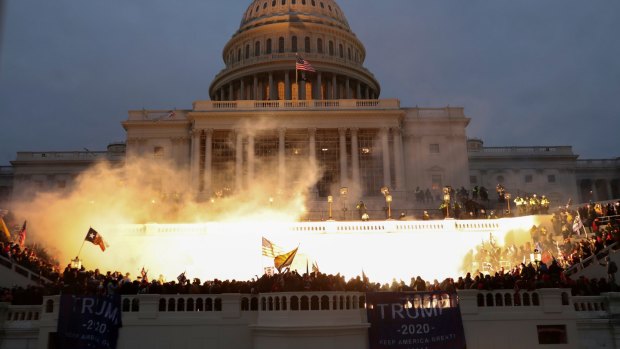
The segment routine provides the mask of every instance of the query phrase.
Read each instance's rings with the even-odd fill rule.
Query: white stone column
[[[200,153],[200,139],[201,131],[196,129],[191,131],[191,166],[190,164],[191,172],[191,180],[192,186],[196,192],[199,185],[199,175]]]
[[[398,127],[393,129],[394,149],[395,172],[396,190],[400,191],[405,189],[404,160],[403,153],[402,133],[400,127]]]
[[[352,169],[352,180],[355,185],[359,185],[361,187],[359,167],[359,156],[358,133],[358,128],[351,128],[351,139]]]
[[[251,188],[254,177],[255,164],[254,161],[255,156],[254,151],[254,135],[248,135],[247,159],[247,173],[246,186],[247,188]]]
[[[278,178],[279,188],[283,188],[285,183],[285,174],[286,176],[285,169],[285,138],[286,128],[278,128],[279,141],[278,162]]]
[[[205,155],[204,172],[204,191],[209,197],[212,193],[212,149],[213,129],[205,129],[206,137]]]
[[[388,186],[386,187],[391,187],[391,173],[390,164],[389,143],[388,139],[389,135],[389,128],[382,128],[380,132],[380,136],[382,148],[383,160],[383,185]]]
[[[235,164],[235,184],[237,192],[241,191],[243,188],[243,136],[239,130],[235,130],[236,136],[236,145],[235,152],[236,150],[235,159],[236,163]]]
[[[348,180],[347,162],[346,139],[346,128],[339,128],[339,137],[340,159],[340,187],[346,187]]]
[[[310,164],[312,167],[316,166],[317,161],[316,160],[316,128],[310,128],[308,129],[309,141],[309,158]]]

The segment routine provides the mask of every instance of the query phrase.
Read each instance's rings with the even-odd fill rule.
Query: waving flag
[[[22,249],[24,247],[26,238],[26,229],[27,221],[24,221],[22,228],[20,230],[18,237],[18,243]]]
[[[274,265],[278,271],[279,273],[283,269],[287,267],[290,267],[296,255],[298,248],[298,247],[293,250],[287,253],[280,255],[276,256],[274,259]]]
[[[274,258],[278,255],[282,254],[284,250],[264,237],[262,237],[262,255],[268,257]]]
[[[316,71],[311,64],[300,56],[298,54],[296,62],[296,70],[299,70],[312,72],[316,72]]]
[[[85,241],[91,242],[92,244],[97,245],[101,248],[102,251],[105,251],[107,245],[104,240],[102,236],[97,231],[92,228],[90,228],[85,238]]]

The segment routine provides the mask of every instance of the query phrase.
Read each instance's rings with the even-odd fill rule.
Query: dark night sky
[[[382,98],[400,98],[401,105],[422,107],[463,106],[472,121],[468,129],[469,137],[482,138],[487,146],[572,145],[581,158],[608,158],[620,156],[620,9],[618,0],[523,0],[519,1],[487,0],[422,1],[412,0],[338,0],[353,30],[367,48],[366,65],[382,84]],[[183,1],[143,0],[135,1],[105,0],[5,0],[0,56],[0,165],[7,165],[17,151],[104,149],[108,143],[126,139],[120,122],[126,118],[128,109],[190,109],[192,101],[208,99],[208,88],[212,78],[224,67],[220,51],[238,27],[242,15],[250,1],[187,0]]]

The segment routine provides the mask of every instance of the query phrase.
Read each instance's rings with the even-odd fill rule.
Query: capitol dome
[[[243,15],[239,28],[226,45],[223,51],[223,59],[226,66],[215,78],[210,87],[210,99],[217,101],[250,100],[318,100],[341,99],[375,99],[379,97],[380,87],[372,73],[363,67],[366,53],[363,45],[351,30],[343,12],[334,0],[253,0]],[[295,65],[298,57],[303,57],[316,72],[296,72]]]

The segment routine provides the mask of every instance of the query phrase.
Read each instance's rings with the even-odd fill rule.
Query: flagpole
[[[83,242],[80,248],[76,257],[77,258],[79,258],[79,256],[86,240],[83,240]]]

